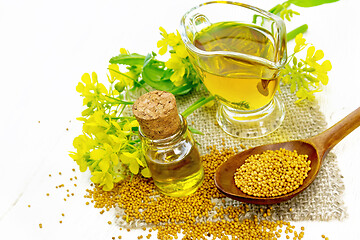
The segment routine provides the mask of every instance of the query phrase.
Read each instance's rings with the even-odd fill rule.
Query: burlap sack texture
[[[251,139],[241,139],[232,137],[226,134],[216,123],[215,115],[217,106],[198,108],[194,113],[187,117],[188,125],[200,130],[205,135],[194,135],[195,138],[201,145],[197,147],[202,155],[208,153],[207,146],[216,146],[219,150],[224,147],[223,142],[225,140],[225,148],[236,146],[239,150],[241,144],[248,148],[271,143],[308,138],[324,131],[328,127],[324,116],[320,110],[317,102],[303,101],[295,105],[296,98],[295,94],[291,93],[288,87],[282,85],[281,92],[277,96],[284,102],[286,110],[286,115],[282,124],[279,129],[267,136],[261,138]],[[324,160],[321,168],[315,180],[305,191],[288,201],[281,203],[272,205],[271,216],[266,219],[293,221],[318,220],[316,221],[343,220],[347,215],[345,205],[343,201],[344,185],[335,154],[331,150]],[[176,101],[180,113],[202,96],[207,96],[206,92],[202,90],[198,90],[184,96],[178,96]],[[231,205],[236,206],[243,203],[227,198],[224,202],[214,198],[216,205],[212,213],[209,213],[209,219],[198,219],[197,221],[216,221],[219,219],[211,219],[216,213],[215,208],[224,207]],[[120,218],[116,220],[120,226],[129,227],[141,227],[148,225],[144,222],[139,220],[135,222],[128,223]],[[249,211],[241,218],[247,218],[259,212],[261,206],[249,204]],[[118,214],[122,215],[124,210],[117,207],[116,210]]]
[[[201,154],[207,153],[206,147],[214,145],[220,150],[223,146],[222,143],[225,139],[225,147],[232,147],[236,146],[240,150],[240,143],[248,148],[266,144],[307,138],[323,132],[328,127],[324,116],[320,110],[316,101],[305,101],[295,104],[297,97],[292,93],[288,87],[282,85],[281,92],[277,95],[285,105],[286,111],[285,119],[279,129],[267,136],[261,138],[251,139],[240,139],[229,136],[216,124],[215,113],[216,115],[216,106],[209,108],[204,107],[199,109],[187,118],[189,125],[201,131],[205,135],[195,135],[196,140],[200,143],[199,149]],[[308,220],[317,220],[321,221],[326,220],[343,219],[346,215],[345,206],[343,200],[344,185],[335,154],[330,151],[326,157],[315,181],[303,192],[291,200],[279,204],[273,205],[272,218],[276,220],[293,220],[297,221]],[[202,90],[188,96],[178,97],[179,112],[181,112],[205,93]],[[224,206],[233,205],[238,205],[239,202],[228,198]],[[257,210],[258,206],[252,204],[250,209]],[[224,205],[220,200],[219,206]],[[289,211],[290,207],[293,211]]]

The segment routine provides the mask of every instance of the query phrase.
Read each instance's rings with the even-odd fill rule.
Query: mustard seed
[[[271,221],[262,218],[262,214],[271,215],[272,207],[260,209],[258,213],[252,213],[253,217],[242,220],[245,214],[251,211],[250,206],[246,204],[242,204],[238,206],[226,206],[226,202],[223,195],[218,191],[214,183],[213,178],[216,170],[222,163],[235,154],[234,149],[224,149],[220,151],[213,146],[209,147],[210,153],[203,156],[201,156],[205,172],[203,183],[196,192],[188,196],[181,198],[172,198],[161,195],[159,195],[151,179],[147,179],[137,175],[132,177],[131,181],[126,180],[116,183],[111,191],[104,191],[98,184],[94,184],[94,188],[86,190],[87,194],[84,198],[90,198],[95,208],[102,208],[101,214],[106,210],[120,206],[125,210],[125,215],[116,215],[116,218],[121,218],[129,223],[140,220],[153,227],[148,228],[149,233],[153,231],[157,230],[157,239],[162,239],[167,240],[179,238],[178,234],[180,233],[184,236],[183,239],[219,239],[223,240],[228,239],[276,239],[282,235],[280,233],[285,232],[285,238],[289,240],[294,227],[289,222],[281,221]],[[213,217],[214,221],[202,222],[197,222],[197,218],[208,218]],[[219,200],[223,207],[215,207],[214,199]],[[215,212],[214,216],[208,215],[213,211]],[[150,239],[151,235],[149,234],[145,237]],[[130,233],[130,228],[125,229]],[[300,233],[297,239],[303,235]]]
[[[307,176],[310,169],[310,165],[311,161],[309,160],[307,155],[299,155],[296,150],[292,151],[282,149],[278,150],[268,150],[260,154],[251,155],[248,159],[246,159],[244,164],[237,169],[234,175],[235,185],[246,194],[258,197],[273,197],[286,194],[300,187]]]

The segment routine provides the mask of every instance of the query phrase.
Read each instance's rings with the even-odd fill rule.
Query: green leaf
[[[145,56],[135,53],[131,53],[133,54],[119,54],[118,56],[112,57],[109,61],[110,63],[115,64],[133,65],[142,65],[144,64]]]
[[[340,0],[288,0],[287,2],[295,5],[301,7],[311,7],[318,6],[324,4],[331,3],[339,1]]]
[[[188,128],[190,131],[191,132],[195,134],[198,134],[203,135],[205,134],[200,131],[190,126],[188,126]]]
[[[177,95],[182,95],[186,94],[192,90],[195,85],[191,84],[187,84],[182,86],[176,87],[172,90],[171,91],[172,94]]]
[[[298,34],[306,32],[308,28],[308,25],[306,24],[304,24],[291,31],[287,33],[287,41],[289,41],[295,38]]]
[[[155,65],[151,63],[151,59],[149,63],[144,66],[142,76],[144,81],[150,86],[158,90],[166,91],[169,92],[175,87],[171,80],[169,79],[164,80],[163,77],[166,73],[167,70],[161,67]]]

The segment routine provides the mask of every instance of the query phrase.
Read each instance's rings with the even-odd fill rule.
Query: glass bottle
[[[204,178],[204,172],[200,156],[195,142],[191,133],[188,129],[186,119],[180,114],[180,126],[176,132],[170,136],[160,139],[152,139],[146,136],[142,130],[141,132],[141,124],[139,128],[140,136],[142,143],[143,152],[152,176],[154,183],[160,192],[168,196],[179,197],[185,196],[193,193],[201,184]]]

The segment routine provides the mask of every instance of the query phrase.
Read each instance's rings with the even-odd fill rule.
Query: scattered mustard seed
[[[243,219],[246,214],[251,213],[250,206],[246,204],[242,204],[238,206],[231,206],[215,207],[214,199],[223,200],[224,196],[217,189],[214,183],[213,178],[216,170],[222,163],[235,154],[234,149],[223,149],[221,152],[214,147],[209,147],[210,153],[201,157],[204,166],[205,174],[203,183],[195,193],[180,199],[159,195],[152,181],[139,176],[133,176],[131,181],[121,181],[115,184],[113,189],[109,191],[105,191],[96,184],[91,190],[87,189],[87,194],[83,197],[93,199],[95,208],[102,208],[102,212],[120,206],[125,210],[126,215],[118,216],[130,223],[134,221],[141,220],[154,227],[148,228],[148,233],[157,230],[157,239],[177,239],[180,232],[184,235],[183,239],[260,239],[277,239],[281,232],[285,232],[285,238],[290,240],[290,235],[295,227],[288,222],[282,221],[274,221],[262,219],[262,215],[257,218],[257,211],[251,218]],[[214,221],[205,222],[197,222],[197,218],[209,218],[210,211],[215,211]],[[267,215],[271,213],[272,208],[263,208],[262,213]],[[304,235],[300,233],[296,238],[297,240]],[[277,228],[284,228],[281,231]],[[130,228],[125,229],[130,232]],[[150,238],[150,234],[145,237]]]
[[[39,223],[39,228],[42,228],[43,227],[42,223]]]

